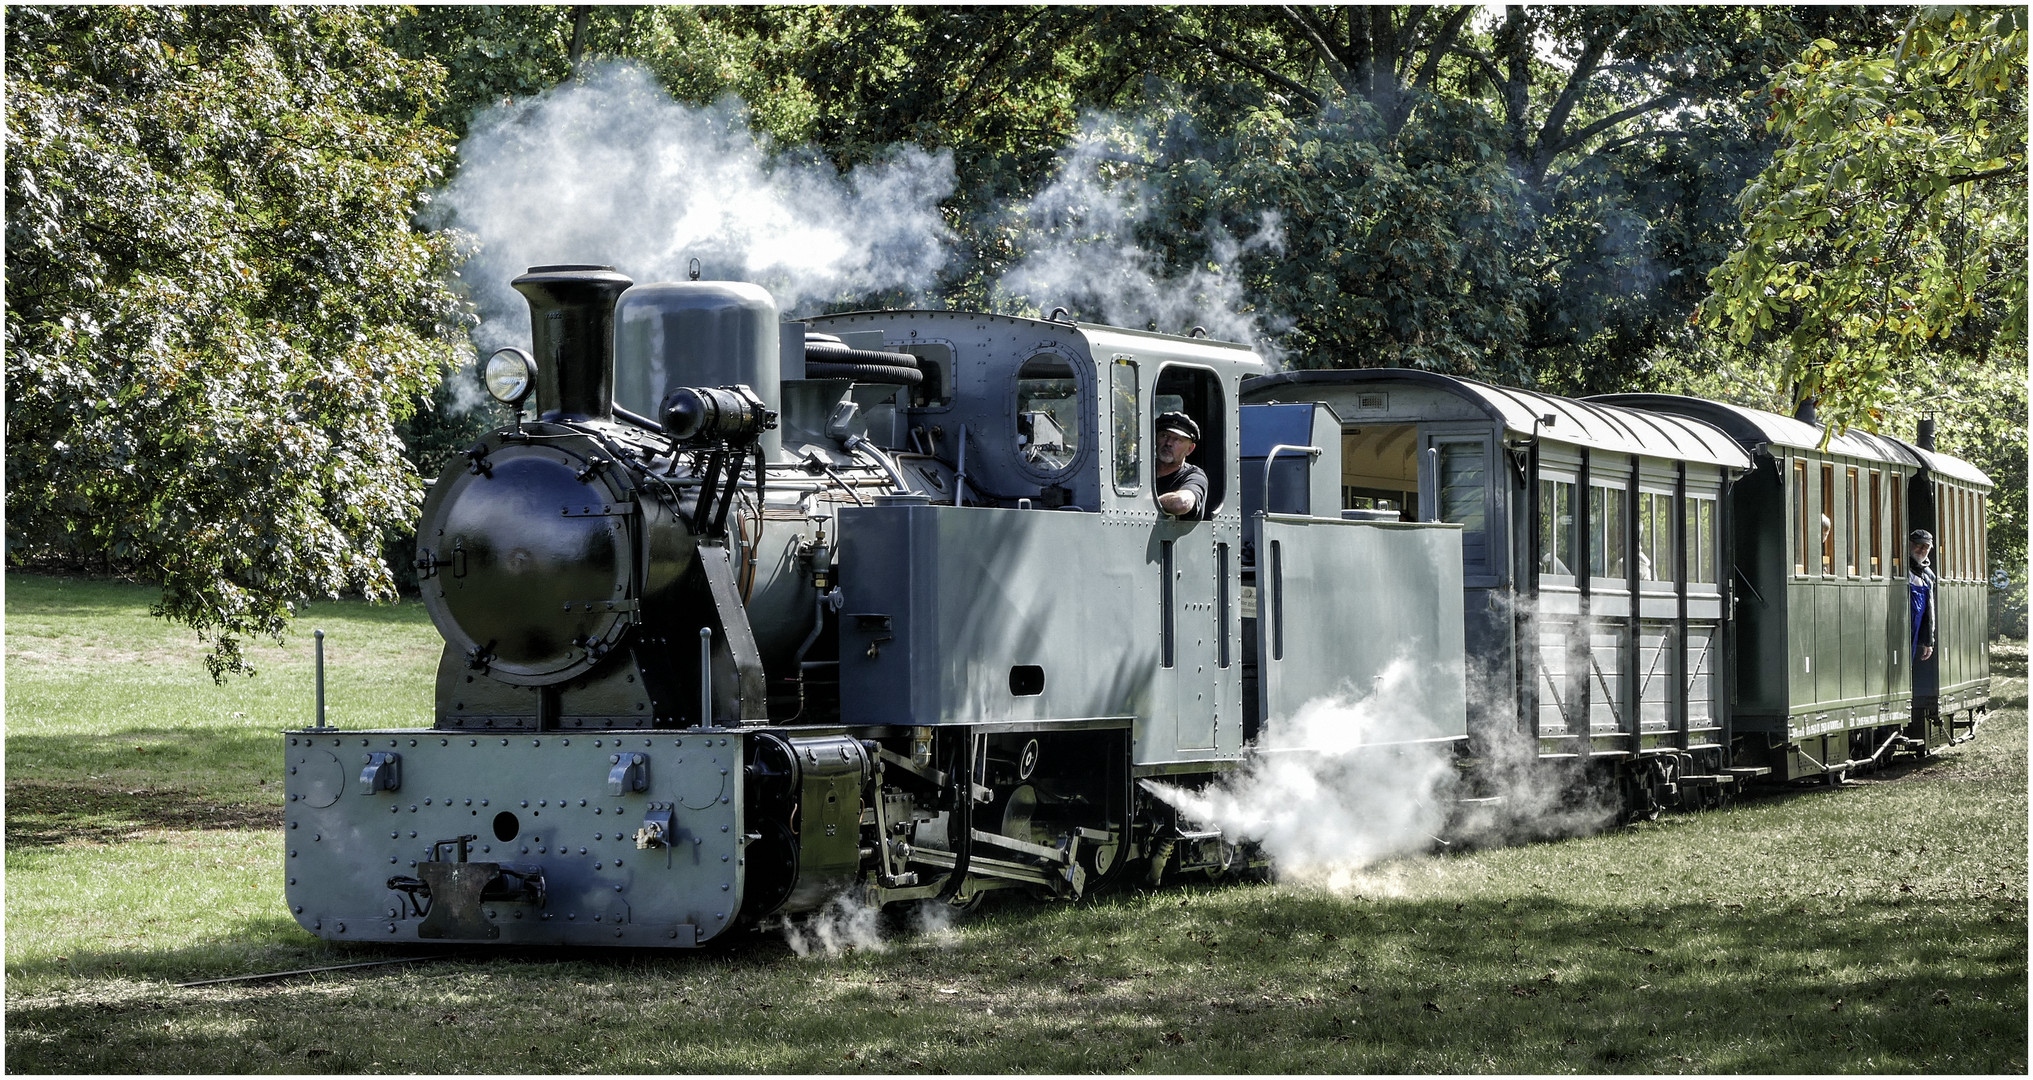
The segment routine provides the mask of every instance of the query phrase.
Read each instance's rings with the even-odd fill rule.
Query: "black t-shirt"
[[[1176,516],[1181,520],[1203,520],[1205,515],[1208,487],[1207,477],[1204,471],[1191,463],[1182,462],[1177,470],[1168,475],[1156,475],[1154,497],[1176,491],[1191,491],[1195,497],[1193,511]]]

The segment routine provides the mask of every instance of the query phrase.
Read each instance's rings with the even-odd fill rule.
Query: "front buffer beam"
[[[710,729],[652,733],[489,733],[308,730],[284,733],[286,899],[301,926],[327,940],[692,947],[715,938],[739,921],[747,846],[743,786],[744,733]],[[363,769],[382,782],[362,783]]]

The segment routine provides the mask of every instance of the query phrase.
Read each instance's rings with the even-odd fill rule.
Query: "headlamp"
[[[536,369],[534,359],[520,348],[506,347],[494,352],[482,366],[481,377],[489,395],[498,401],[518,408],[534,388]]]

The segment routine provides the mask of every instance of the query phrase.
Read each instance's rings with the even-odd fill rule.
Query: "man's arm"
[[[1185,467],[1190,470],[1181,480],[1175,490],[1157,495],[1157,503],[1161,511],[1175,517],[1198,516],[1206,498],[1207,480],[1204,471],[1190,465]]]

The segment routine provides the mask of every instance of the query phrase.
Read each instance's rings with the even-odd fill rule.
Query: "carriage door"
[[[1489,680],[1508,677],[1513,668],[1514,630],[1510,606],[1492,602],[1503,568],[1502,498],[1497,489],[1508,473],[1497,456],[1492,429],[1488,424],[1431,424],[1421,432],[1419,471],[1420,518],[1461,524],[1464,642],[1473,678],[1490,686]]]
[[[1497,518],[1492,480],[1497,476],[1491,435],[1486,427],[1454,432],[1433,424],[1423,435],[1419,474],[1420,518],[1462,524],[1464,586],[1471,591],[1495,587],[1500,569],[1492,524]]]
[[[1188,460],[1205,471],[1208,478],[1207,510],[1200,521],[1175,520],[1160,514],[1153,536],[1160,576],[1162,678],[1172,687],[1177,750],[1211,755],[1217,747],[1238,748],[1241,734],[1240,673],[1232,664],[1237,647],[1232,611],[1239,570],[1233,515],[1226,503],[1233,435],[1228,424],[1232,411],[1215,372],[1203,368],[1171,364],[1162,367],[1155,383],[1149,424],[1166,411],[1183,411],[1198,423],[1203,437]]]

